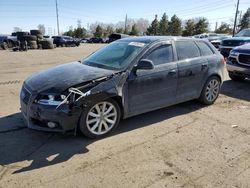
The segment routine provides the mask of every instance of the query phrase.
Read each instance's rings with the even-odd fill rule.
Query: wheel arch
[[[215,77],[219,78],[222,85],[222,80],[223,80],[221,76],[222,75],[216,74],[218,73],[214,73],[212,74],[208,77],[206,81],[210,78],[214,76]]]
[[[222,80],[223,80],[220,74],[216,73],[213,73],[211,74],[207,77],[206,78],[205,80],[204,78],[203,84],[202,84],[198,94],[199,94],[198,96],[199,98],[205,85],[210,78],[214,76],[218,78],[219,78],[219,79],[222,85]]]
[[[119,118],[123,119],[124,115],[124,109],[123,105],[122,98],[121,96],[112,96],[114,97],[109,97],[112,99],[117,102],[117,103],[119,106],[121,114],[121,117]]]

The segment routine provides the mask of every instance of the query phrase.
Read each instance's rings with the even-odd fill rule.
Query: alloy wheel
[[[89,131],[93,134],[98,135],[103,135],[109,132],[115,125],[117,121],[118,117],[117,109],[116,108],[112,103],[105,101],[106,102],[101,102],[96,104],[96,105],[91,108],[87,115],[86,122],[87,127]]]
[[[219,81],[215,79],[214,79],[210,80],[210,81],[207,86],[205,94],[206,98],[209,102],[213,102],[217,97],[219,95],[220,85]]]

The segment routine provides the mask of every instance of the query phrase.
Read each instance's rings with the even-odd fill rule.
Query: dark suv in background
[[[237,35],[236,33],[235,37],[230,38],[222,40],[220,47],[219,46],[222,55],[225,57],[228,57],[230,53],[230,52],[234,47],[246,44],[246,43],[250,43],[250,28],[240,31]]]
[[[125,38],[130,37],[129,35],[117,33],[115,33],[111,34],[108,38],[107,43],[110,43],[115,41],[121,39]]]
[[[46,131],[55,131],[62,132],[80,129],[83,134],[92,138],[100,138],[111,132],[119,123],[120,119],[123,119],[154,110],[186,101],[194,99],[198,99],[203,103],[209,105],[213,104],[219,95],[221,86],[223,82],[223,75],[225,63],[223,57],[209,42],[196,39],[169,37],[131,37],[116,41],[100,49],[83,60],[62,65],[34,74],[24,82],[21,93],[21,109],[25,120],[29,128]]]
[[[79,46],[80,44],[80,40],[74,39],[73,37],[65,36],[53,36],[52,39],[53,37],[53,42],[57,47],[61,46],[62,47],[72,47]]]
[[[238,81],[242,81],[246,79],[244,78],[250,78],[250,43],[234,48],[230,53],[230,55],[227,61],[227,68],[229,75],[229,77],[233,80]]]

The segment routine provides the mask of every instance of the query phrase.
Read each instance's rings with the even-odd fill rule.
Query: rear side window
[[[154,65],[159,65],[171,62],[173,61],[173,54],[172,45],[168,44],[169,45],[163,45],[155,49],[149,54],[146,57],[146,59],[150,59],[149,60],[153,61]]]
[[[192,58],[199,57],[200,55],[199,49],[198,48],[196,44],[192,41],[177,41],[175,42],[176,46],[176,49],[179,61],[180,60],[182,60]]]
[[[197,44],[200,49],[202,57],[203,56],[213,55],[214,53],[211,49],[205,42],[199,41],[198,40]]]

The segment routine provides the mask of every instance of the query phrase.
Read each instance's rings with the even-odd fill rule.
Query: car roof
[[[130,42],[138,42],[147,43],[151,43],[159,41],[163,41],[176,40],[188,40],[197,41],[201,41],[201,39],[197,39],[185,37],[171,36],[143,36],[139,37],[132,37],[120,39],[119,41]]]

